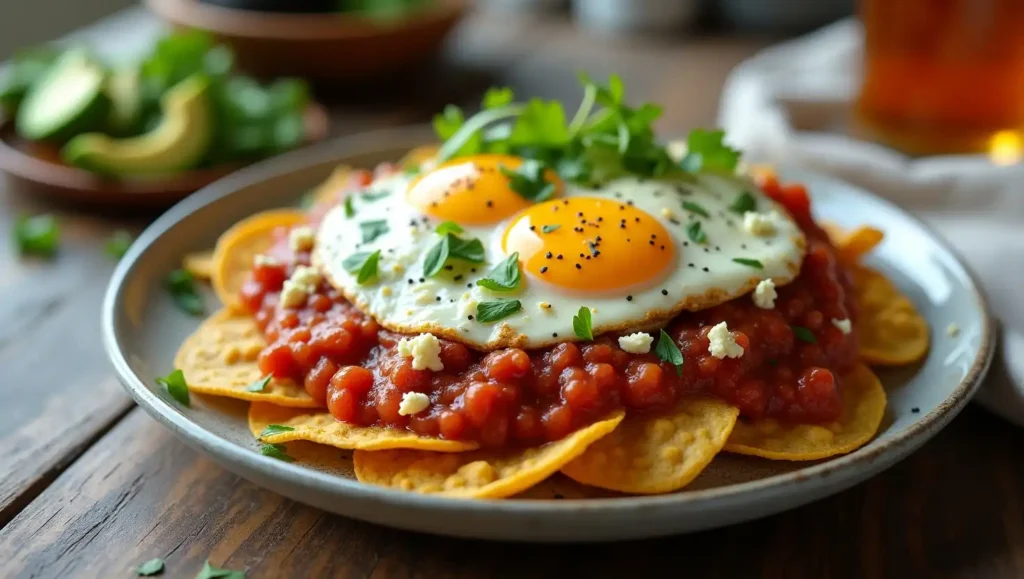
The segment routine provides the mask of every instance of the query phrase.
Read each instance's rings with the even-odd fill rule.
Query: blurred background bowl
[[[301,76],[318,83],[374,77],[413,67],[430,59],[437,53],[445,39],[467,10],[468,0],[438,0],[404,17],[388,20],[350,13],[332,12],[300,12],[301,2],[293,0],[287,13],[234,8],[193,0],[145,0],[145,4],[155,13],[173,26],[206,31],[233,48],[240,68],[259,77]]]

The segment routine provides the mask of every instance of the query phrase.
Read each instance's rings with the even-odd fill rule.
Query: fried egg
[[[523,159],[502,155],[484,155],[447,161],[420,175],[396,174],[378,179],[368,189],[328,212],[317,233],[313,262],[354,305],[389,329],[405,333],[432,333],[484,350],[506,347],[534,348],[577,339],[572,320],[582,306],[591,309],[592,334],[658,328],[681,311],[705,309],[751,292],[762,280],[770,279],[779,287],[797,276],[805,249],[804,235],[787,213],[744,178],[710,173],[669,181],[622,176],[593,189],[562,181],[554,172],[544,175],[551,186],[542,201],[530,200],[516,192],[506,174],[519,168]],[[477,284],[512,259],[516,255],[521,278],[514,290],[491,289]],[[480,312],[500,300],[518,300],[519,308],[496,322],[480,321]],[[432,276],[427,270],[444,240],[448,249],[472,258],[451,258]],[[376,275],[359,283],[358,258],[379,251]]]

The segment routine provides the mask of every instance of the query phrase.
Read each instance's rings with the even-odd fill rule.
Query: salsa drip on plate
[[[778,288],[774,308],[760,309],[748,294],[700,312],[684,312],[669,322],[664,329],[683,357],[678,367],[651,352],[631,354],[620,347],[616,335],[598,335],[593,341],[567,342],[535,350],[504,348],[482,353],[456,341],[439,339],[442,370],[414,369],[411,358],[399,354],[399,342],[406,336],[384,329],[324,280],[299,305],[282,306],[280,290],[298,266],[310,266],[310,251],[293,249],[287,228],[279,228],[268,258],[255,264],[241,292],[242,301],[269,342],[258,357],[261,372],[302,384],[315,401],[326,406],[335,419],[358,426],[380,425],[445,439],[475,441],[486,447],[527,446],[558,440],[622,407],[630,412],[662,412],[671,410],[682,398],[699,393],[712,395],[738,408],[742,419],[775,418],[792,423],[826,423],[838,420],[843,410],[841,376],[852,370],[858,361],[856,334],[850,331],[857,318],[850,277],[824,231],[812,220],[809,197],[801,185],[782,185],[770,177],[761,181],[762,192],[783,205],[807,236],[807,251],[796,279]],[[741,357],[715,357],[710,351],[712,327],[725,321],[737,346],[744,349]],[[403,413],[403,398],[414,391],[430,398],[426,412]]]

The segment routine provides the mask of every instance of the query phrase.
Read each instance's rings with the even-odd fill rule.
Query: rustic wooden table
[[[166,577],[194,577],[206,558],[223,567],[249,569],[249,577],[645,577],[666,572],[693,577],[1000,577],[1024,577],[1024,433],[977,408],[969,408],[930,443],[895,468],[851,490],[785,514],[712,532],[614,545],[538,546],[472,542],[400,532],[334,516],[290,501],[236,477],[184,445],[132,404],[115,379],[99,340],[99,304],[114,264],[102,252],[103,241],[117,228],[139,229],[147,218],[100,216],[35,200],[9,187],[0,187],[0,468],[0,577],[131,577],[133,565],[157,556],[167,559]],[[630,95],[667,105],[662,129],[673,134],[713,122],[717,96],[728,69],[768,41],[704,38],[677,40],[617,41],[588,37],[563,23],[475,17],[460,30],[431,84],[404,88],[392,103],[338,106],[336,132],[341,135],[373,127],[425,121],[440,102],[462,100],[490,82],[509,84],[523,94],[575,98],[574,70],[584,67],[596,74],[623,73]],[[20,261],[10,246],[12,221],[20,212],[56,212],[65,236],[60,254],[53,262]],[[147,15],[137,11],[88,30],[110,50],[147,36],[152,27]]]

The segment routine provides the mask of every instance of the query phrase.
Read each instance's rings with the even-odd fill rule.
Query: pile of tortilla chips
[[[799,461],[816,460],[853,451],[870,440],[881,424],[886,404],[885,390],[868,365],[903,365],[922,359],[929,347],[929,327],[911,303],[885,276],[861,264],[861,258],[883,239],[882,232],[866,226],[849,232],[827,225],[840,257],[853,272],[860,312],[855,329],[864,363],[842,379],[844,409],[839,421],[827,424],[789,424],[772,419],[738,420],[738,409],[713,398],[689,397],[670,413],[654,416],[617,412],[558,441],[534,448],[485,450],[473,442],[424,437],[409,431],[377,427],[364,428],[338,422],[298,384],[262,376],[255,361],[265,341],[252,319],[237,307],[237,294],[255,255],[268,249],[276,230],[303,222],[304,213],[292,208],[260,213],[240,222],[222,235],[212,253],[187,255],[184,266],[198,278],[209,278],[224,308],[207,319],[182,345],[174,361],[193,393],[249,400],[249,429],[262,443],[291,452],[291,445],[303,445],[287,456],[301,461],[303,456],[313,456],[307,446],[353,450],[354,475],[363,483],[410,491],[460,497],[493,498],[531,495],[531,488],[559,472],[584,485],[629,494],[671,493],[688,485],[722,451],[774,460]],[[345,189],[347,170],[340,167],[314,195],[314,202],[336,203]],[[416,150],[411,158],[429,156],[429,150]]]

